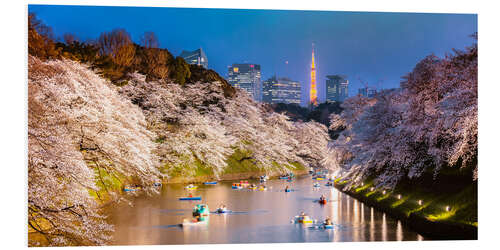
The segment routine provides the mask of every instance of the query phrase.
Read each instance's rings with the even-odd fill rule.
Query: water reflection
[[[374,208],[372,208],[374,207],[370,208],[370,241],[375,241],[375,227],[374,212]]]
[[[397,223],[397,227],[396,231],[397,239],[395,240],[399,241],[402,241],[403,239],[403,232],[402,228],[401,221],[398,220]]]
[[[121,205],[112,209],[110,219],[115,226],[115,244],[123,245],[144,244],[181,244],[224,243],[260,243],[283,242],[370,241],[424,240],[423,237],[409,230],[400,222],[330,187],[323,186],[318,189],[312,189],[312,180],[306,175],[290,184],[297,192],[283,193],[284,182],[280,180],[270,180],[266,191],[232,190],[230,182],[212,186],[201,186],[192,194],[203,197],[202,203],[207,204],[212,212],[223,202],[231,210],[236,212],[230,214],[210,214],[209,224],[204,227],[182,228],[177,226],[185,218],[190,218],[192,206],[201,202],[191,201],[180,202],[177,198],[187,194],[182,185],[164,185],[161,194],[151,197],[138,197],[133,199],[134,206]],[[290,223],[291,218],[303,211],[319,222],[323,221],[327,216],[331,218],[335,226],[335,230],[326,230],[317,228],[312,225],[304,226]],[[314,201],[322,194],[326,194],[330,201],[325,205],[321,205]]]
[[[387,226],[386,215],[387,214],[383,213],[382,218],[382,230],[381,228],[382,234],[382,241],[387,241]]]

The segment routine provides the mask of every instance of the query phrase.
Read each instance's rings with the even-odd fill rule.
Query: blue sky
[[[417,62],[431,53],[441,57],[451,52],[453,48],[462,49],[475,42],[468,36],[477,31],[477,15],[467,14],[389,13],[360,12],[253,10],[140,7],[55,6],[51,5],[28,5],[29,12],[33,12],[47,25],[52,27],[57,38],[66,33],[72,33],[82,40],[96,39],[102,31],[109,31],[115,28],[124,28],[130,33],[134,41],[138,43],[141,35],[146,31],[154,31],[159,38],[161,47],[166,48],[177,57],[183,49],[192,50],[202,47],[208,56],[209,66],[223,76],[227,77],[227,67],[233,63],[251,63],[260,64],[264,80],[275,74],[289,77],[302,83],[303,96],[302,101],[306,103],[309,91],[309,71],[311,60],[311,43],[315,42],[318,89],[319,101],[325,101],[325,76],[333,74],[347,75],[350,82],[349,95],[355,95],[362,86],[358,78],[377,88],[391,88],[398,87],[402,76],[411,71]]]

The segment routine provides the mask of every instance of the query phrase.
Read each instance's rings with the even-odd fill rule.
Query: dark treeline
[[[133,42],[129,33],[124,29],[117,29],[107,32],[102,32],[97,39],[84,42],[80,41],[72,34],[64,34],[62,41],[56,41],[51,28],[40,21],[33,12],[28,15],[28,53],[42,60],[55,59],[68,59],[87,64],[93,69],[97,71],[104,77],[119,86],[127,84],[129,79],[129,74],[136,72],[146,75],[147,80],[172,81],[181,85],[201,81],[206,82],[219,81],[223,83],[225,96],[232,96],[235,91],[227,81],[212,70],[208,70],[196,65],[188,65],[182,57],[175,57],[166,49],[160,47],[159,40],[153,32],[146,32],[142,35],[140,45]]]
[[[328,127],[330,126],[330,114],[340,114],[343,109],[341,106],[342,102],[323,102],[313,109],[302,107],[296,104],[291,104],[279,103],[269,104],[268,107],[273,111],[279,113],[283,113],[287,115],[293,121],[305,121],[303,122],[314,121],[323,124]],[[339,131],[333,130],[329,130],[330,137],[335,140]]]

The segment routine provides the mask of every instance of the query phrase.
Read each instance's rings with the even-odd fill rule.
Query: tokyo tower
[[[318,106],[317,97],[316,76],[316,71],[314,57],[314,42],[312,45],[312,55],[311,74],[310,94],[310,105],[314,106]]]

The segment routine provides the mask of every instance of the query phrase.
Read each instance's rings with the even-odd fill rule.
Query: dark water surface
[[[394,219],[365,205],[333,188],[325,186],[326,181],[320,181],[321,188],[313,188],[313,180],[308,176],[299,176],[296,180],[290,183],[285,180],[271,180],[267,182],[268,191],[231,190],[231,182],[224,182],[210,186],[199,184],[197,190],[190,192],[195,196],[202,196],[203,201],[179,201],[177,197],[186,196],[189,192],[184,189],[184,185],[177,184],[163,185],[161,194],[150,196],[140,196],[133,199],[133,207],[125,204],[116,207],[111,210],[110,218],[115,227],[114,240],[116,245],[179,244],[232,243],[257,243],[320,242],[379,241],[406,241],[425,240],[422,236],[410,230]],[[178,227],[184,218],[192,218],[192,208],[199,203],[207,204],[212,212],[223,202],[233,212],[228,214],[210,214],[208,222],[206,226]],[[303,225],[291,223],[292,218],[303,210],[319,223],[329,216],[335,225],[333,231],[316,228],[312,225]],[[322,193],[327,197],[328,203],[324,206],[316,202]],[[282,192],[287,184],[295,191],[288,193]]]

